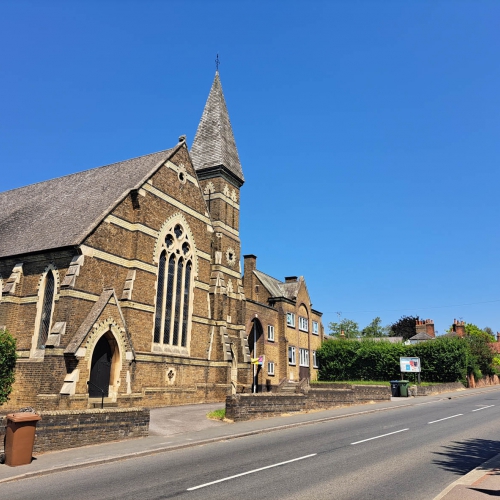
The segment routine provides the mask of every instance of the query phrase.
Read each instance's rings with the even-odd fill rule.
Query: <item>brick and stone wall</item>
[[[54,411],[40,412],[42,420],[38,421],[34,447],[34,453],[40,453],[102,443],[106,442],[147,436],[149,431],[150,411],[144,408],[130,408],[128,409],[97,409],[78,411],[74,410],[64,411]],[[3,453],[5,429],[7,423],[6,414],[1,414],[0,419],[0,449]]]
[[[412,388],[416,388],[416,396],[426,396],[465,389],[464,385],[460,382],[454,382],[452,383],[445,383],[427,386],[409,386]]]
[[[341,388],[312,388],[305,394],[294,394],[286,395],[265,393],[261,394],[240,394],[226,397],[226,418],[235,421],[247,420],[277,416],[286,413],[294,413],[311,410],[332,408],[379,401],[391,401],[391,391],[389,386],[360,386],[347,384]]]

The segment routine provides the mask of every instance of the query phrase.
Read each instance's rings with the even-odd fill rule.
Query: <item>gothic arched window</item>
[[[55,286],[54,274],[50,269],[45,276],[44,287],[41,297],[42,308],[39,328],[38,337],[38,349],[43,349],[47,340],[49,334],[53,309]]]
[[[191,311],[190,304],[192,297],[192,286],[193,246],[185,229],[181,224],[177,223],[168,231],[163,244],[158,266],[158,276],[156,298],[154,329],[154,343],[166,347],[187,347],[188,339],[189,316]]]

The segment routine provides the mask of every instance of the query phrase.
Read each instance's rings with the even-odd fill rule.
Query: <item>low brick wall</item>
[[[133,408],[125,409],[112,408],[108,409],[71,410],[57,411],[46,411],[40,412],[42,420],[38,421],[34,447],[34,453],[40,453],[113,441],[147,436],[149,431],[150,411],[144,408]],[[5,414],[0,416],[0,451],[3,452],[5,429],[7,421]]]
[[[277,416],[287,413],[295,413],[319,409],[328,409],[338,407],[382,401],[391,401],[391,391],[389,386],[351,386],[347,384],[341,388],[326,386],[319,388],[310,388],[306,394],[286,394],[282,395],[278,393],[244,394],[231,395],[226,398],[226,418],[235,421],[247,420]]]
[[[456,382],[452,383],[445,383],[428,386],[418,386],[410,385],[410,388],[414,390],[416,387],[416,396],[427,396],[437,394],[465,389],[464,385],[460,382]]]

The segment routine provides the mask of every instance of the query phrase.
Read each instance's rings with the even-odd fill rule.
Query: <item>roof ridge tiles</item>
[[[79,175],[88,172],[98,169],[101,169],[114,166],[118,164],[122,164],[131,161],[136,160],[163,153],[167,154],[175,149],[175,147],[168,149],[146,154],[147,155],[141,155],[124,160],[119,161],[108,164],[81,170],[79,171],[44,180],[39,181],[10,189],[4,191],[0,191],[0,195],[1,194],[18,190],[27,188],[41,184],[61,179]]]
[[[257,272],[262,274],[268,277],[273,279],[273,280],[277,281],[282,284],[284,284],[285,283],[276,278],[264,272],[257,269],[254,269],[254,272]]]

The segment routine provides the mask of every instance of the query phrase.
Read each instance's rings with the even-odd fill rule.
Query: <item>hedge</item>
[[[438,338],[432,341],[409,345],[384,341],[362,340],[326,340],[317,352],[317,356],[319,364],[319,380],[329,381],[344,380],[391,380],[400,378],[400,357],[419,357],[421,361],[421,380],[428,382],[446,382],[465,381],[469,365],[472,358],[468,344],[464,339],[454,338]],[[473,371],[474,367],[469,367],[469,371]]]

